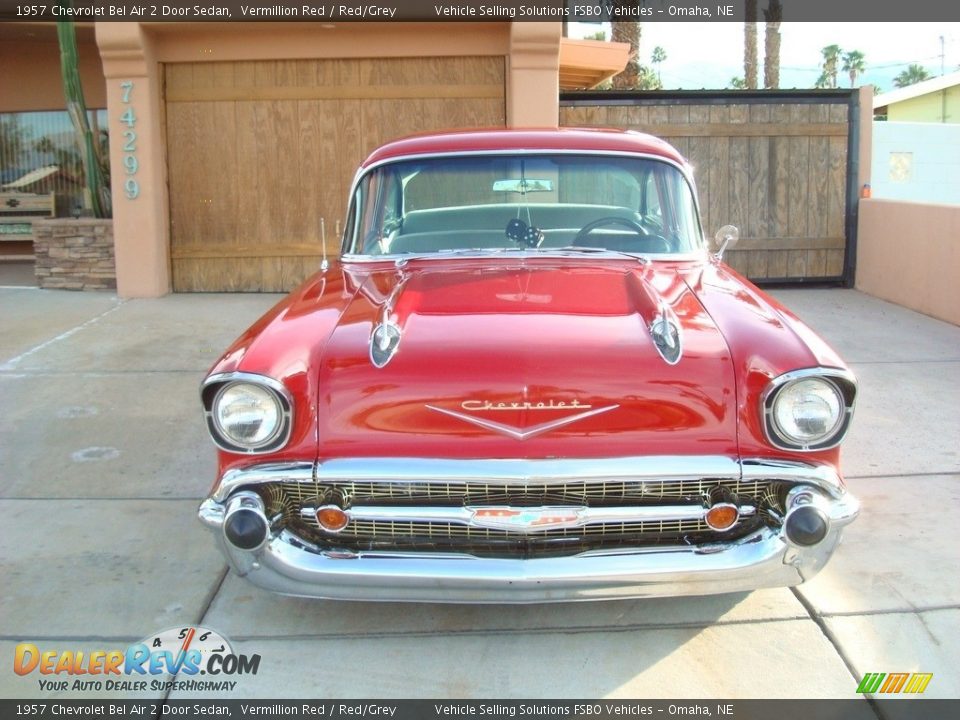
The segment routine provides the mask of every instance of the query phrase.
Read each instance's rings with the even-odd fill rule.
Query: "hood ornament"
[[[678,363],[682,355],[682,344],[679,324],[668,310],[666,305],[661,303],[660,312],[651,325],[650,332],[655,346],[660,355],[668,364],[673,365]]]
[[[384,301],[380,318],[371,335],[369,352],[371,363],[378,368],[382,368],[388,364],[396,353],[398,349],[402,335],[401,327],[395,322],[391,318],[396,301],[402,291],[407,279],[403,274],[402,268],[398,267],[400,278],[388,298]]]
[[[401,338],[401,331],[398,325],[389,320],[385,313],[379,324],[375,328],[370,341],[370,358],[373,365],[377,368],[381,368],[388,364],[397,351]]]

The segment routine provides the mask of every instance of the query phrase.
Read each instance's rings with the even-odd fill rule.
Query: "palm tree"
[[[660,64],[668,58],[665,50],[660,45],[654,48],[651,59],[652,64],[657,68],[657,77],[658,85],[662,87],[662,79],[660,69]]]
[[[746,0],[745,11],[744,34],[744,88],[756,89],[757,85],[757,29],[756,25],[757,11],[757,0]]]
[[[851,88],[855,86],[858,76],[862,74],[866,69],[864,52],[854,50],[844,53],[843,58],[843,64],[842,69],[849,74]]]
[[[839,45],[834,44],[823,47],[821,51],[822,59],[822,71],[821,79],[824,84],[818,84],[817,87],[834,88],[838,86],[837,78],[838,70],[838,64],[842,56],[842,50]]]
[[[611,26],[611,41],[628,43],[630,47],[629,59],[624,70],[613,78],[612,83],[613,88],[630,89],[637,88],[641,77],[639,58],[639,48],[641,36],[641,23],[633,21],[612,21]],[[616,0],[613,4],[617,6],[629,4],[629,0]]]
[[[657,90],[662,89],[662,85],[659,80],[656,73],[649,67],[642,65],[639,68],[638,80],[636,88],[646,90]]]
[[[764,87],[770,89],[779,88],[780,58],[780,49],[781,39],[779,30],[782,18],[782,3],[778,0],[772,0],[764,12],[765,18],[765,47],[764,70]]]
[[[918,64],[910,64],[908,68],[896,76],[893,81],[895,87],[901,88],[924,81],[931,77],[927,70]]]
[[[747,89],[747,82],[743,78],[737,77],[732,77],[728,83],[731,89],[735,89],[740,90]]]

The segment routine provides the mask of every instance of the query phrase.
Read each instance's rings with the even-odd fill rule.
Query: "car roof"
[[[629,130],[590,128],[518,129],[493,129],[452,131],[417,135],[389,142],[374,150],[362,164],[364,168],[388,160],[400,159],[410,156],[480,152],[558,150],[569,152],[587,152],[636,153],[663,157],[685,165],[684,159],[675,148],[666,142],[651,135]]]

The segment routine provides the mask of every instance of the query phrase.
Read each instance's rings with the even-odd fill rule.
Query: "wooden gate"
[[[432,129],[505,125],[504,57],[452,57],[442,58],[262,61],[170,64],[165,67],[165,89],[172,276],[174,291],[283,291],[291,289],[318,267],[321,256],[321,218],[325,223],[327,252],[335,256],[350,183],[360,161],[375,147],[388,139]]]
[[[671,142],[693,165],[698,189],[703,227],[708,239],[722,224],[738,225],[742,237],[736,248],[725,255],[726,262],[756,282],[852,281],[855,244],[859,105],[857,91],[828,90],[824,91],[721,91],[601,93],[572,93],[561,96],[560,119],[563,126],[625,128],[651,133]]]

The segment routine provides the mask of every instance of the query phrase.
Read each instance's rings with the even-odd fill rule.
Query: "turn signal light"
[[[328,505],[317,508],[316,517],[318,523],[323,530],[330,532],[338,532],[344,529],[347,525],[349,521],[349,517],[345,511],[339,507],[334,505]]]
[[[719,503],[712,506],[707,512],[705,516],[705,521],[710,528],[715,531],[724,531],[730,529],[737,521],[739,517],[739,513],[738,509],[735,505],[728,503]]]

